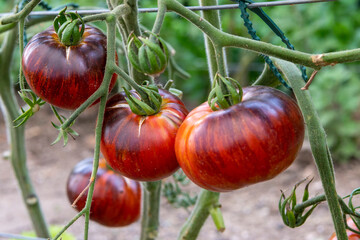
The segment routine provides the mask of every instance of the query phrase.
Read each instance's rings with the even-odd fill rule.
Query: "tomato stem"
[[[155,36],[160,34],[161,29],[166,13],[167,9],[165,4],[163,4],[161,0],[158,0],[158,10],[157,15],[152,29],[152,33],[155,35],[151,35],[150,38],[151,41],[155,42]]]
[[[157,238],[159,225],[160,198],[161,196],[161,181],[154,182],[144,182],[143,185],[142,210],[141,233],[140,240],[153,240]]]
[[[26,16],[39,4],[41,0],[34,0],[32,1],[31,1],[27,4],[25,6],[22,10],[14,14],[0,19],[0,25],[4,25],[9,24],[14,22],[18,22],[21,19],[25,19]]]
[[[85,220],[84,239],[87,240],[88,238],[88,234],[90,214],[91,203],[96,179],[96,176],[99,164],[100,146],[101,135],[106,102],[108,95],[108,91],[113,72],[112,66],[115,65],[115,32],[115,18],[111,17],[107,17],[107,47],[108,51],[103,82],[99,89],[88,99],[70,116],[68,120],[61,125],[61,128],[64,129],[68,128],[77,117],[83,111],[93,102],[100,97],[100,102],[99,106],[97,122],[95,130],[95,140],[94,155],[93,168],[92,173],[90,178],[95,180],[90,184],[87,197],[86,202],[84,209],[71,220],[61,231],[54,239],[55,240],[70,226],[82,215],[85,214]],[[113,14],[110,11],[108,16]]]
[[[103,82],[105,82],[105,90],[100,100],[100,104],[98,112],[98,116],[95,131],[95,140],[94,157],[93,168],[91,176],[91,179],[94,179],[89,188],[88,194],[85,206],[86,211],[85,214],[85,219],[84,240],[88,240],[88,231],[89,225],[91,204],[92,200],[98,167],[99,166],[100,146],[103,122],[106,105],[108,94],[108,90],[112,76],[112,70],[110,66],[115,63],[115,55],[116,51],[115,44],[115,37],[116,31],[115,18],[110,18],[108,17],[106,22],[107,28],[107,50],[108,48],[105,70],[104,78]]]
[[[207,190],[202,189],[199,195],[195,206],[190,216],[182,227],[182,228],[178,236],[178,240],[189,239],[196,239],[202,227],[210,213],[210,209],[219,204],[218,202],[220,194],[216,192],[212,192]]]
[[[24,33],[24,29],[25,19],[21,18],[19,21],[19,50],[20,56],[19,73],[19,80],[20,92],[21,92],[25,89],[24,82],[24,77],[22,69],[22,59],[24,48],[24,39],[23,37]]]
[[[347,236],[341,207],[339,203],[335,185],[334,169],[332,159],[327,144],[326,135],[316,111],[313,106],[309,92],[301,90],[303,86],[303,81],[301,73],[295,64],[278,59],[274,59],[275,65],[283,72],[284,76],[289,82],[292,87],[300,108],[303,114],[308,130],[309,139],[312,151],[319,175],[322,182],[325,194],[333,220],[337,236],[339,240],[346,240]]]
[[[217,72],[219,72],[217,61],[216,52],[210,38],[205,35],[207,34],[204,34],[205,47],[208,65],[209,75],[211,84],[213,83],[214,77]],[[221,24],[219,11],[201,11],[201,16],[216,28],[221,30]],[[218,5],[218,0],[199,0],[199,5],[204,6]],[[224,49],[222,51],[222,58],[224,62],[224,66],[226,66],[227,65],[226,60],[226,53]],[[227,67],[224,68],[226,68],[224,72],[227,72]]]
[[[16,177],[22,196],[24,202],[30,217],[37,236],[46,238],[50,237],[47,224],[41,209],[40,203],[32,183],[26,163],[26,151],[24,133],[25,130],[23,125],[16,128],[13,125],[13,121],[19,117],[21,113],[15,97],[13,86],[13,82],[10,75],[10,64],[12,60],[16,42],[17,28],[7,33],[2,44],[0,52],[0,76],[1,74],[0,83],[0,97],[1,99],[0,104],[5,113],[5,121],[8,134],[9,132],[8,138],[11,155],[10,155],[12,167]],[[20,39],[22,39],[22,35],[20,35]],[[23,21],[23,17],[22,19],[19,21]]]

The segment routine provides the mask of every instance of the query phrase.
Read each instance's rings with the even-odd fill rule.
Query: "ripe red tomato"
[[[234,190],[252,184],[273,178],[288,167],[294,160],[302,145],[304,138],[304,121],[300,110],[295,102],[289,97],[276,89],[260,86],[245,88],[242,102],[224,110],[212,111],[207,102],[191,111],[179,129],[176,139],[175,146],[176,155],[181,168],[192,181],[201,187],[213,191],[223,192]]]
[[[149,116],[140,116],[133,113],[130,108],[125,99],[126,95],[122,93],[116,95],[111,98],[107,102],[103,125],[101,144],[101,150],[106,160],[112,168],[118,171],[123,175],[129,178],[140,181],[154,181],[162,179],[174,173],[179,167],[176,158],[174,148],[174,144],[177,131],[180,125],[185,118],[188,112],[180,99],[165,90],[158,90],[163,99],[159,113]]]
[[[52,27],[34,36],[25,48],[22,60],[23,71],[27,82],[34,93],[47,102],[58,107],[72,110],[78,107],[98,89],[103,80],[104,72],[106,61],[106,36],[98,29],[90,26],[86,26],[81,42],[77,45],[73,46],[66,46],[61,43],[57,35]],[[111,81],[110,91],[116,82],[116,75],[114,74]]]
[[[360,240],[360,235],[349,230],[346,230],[348,238],[348,240]],[[357,228],[355,224],[351,218],[348,218],[347,221],[348,226],[354,229],[358,229]],[[336,233],[333,233],[329,239],[330,240],[337,240],[337,238]]]
[[[104,159],[100,159],[94,190],[90,213],[90,219],[108,227],[116,227],[129,225],[137,220],[140,216],[141,196],[141,186],[138,182],[125,178],[118,173],[108,168]],[[70,175],[67,182],[67,195],[70,202],[72,204],[87,185],[88,185],[92,171],[93,159],[89,158],[80,162],[75,166]],[[85,193],[76,204],[76,209],[80,211],[84,208],[86,201],[87,193]]]

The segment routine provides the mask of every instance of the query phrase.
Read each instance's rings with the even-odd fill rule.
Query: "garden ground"
[[[280,195],[280,189],[287,190],[287,195],[295,183],[307,177],[315,177],[310,187],[310,196],[314,196],[322,193],[322,189],[311,154],[308,143],[305,143],[301,152],[292,166],[273,180],[244,188],[231,193],[225,193],[221,195],[222,210],[225,219],[226,229],[224,233],[217,233],[210,218],[208,219],[199,236],[199,240],[296,240],[327,240],[333,231],[332,221],[326,204],[321,204],[303,226],[295,229],[290,229],[283,224],[277,208]],[[46,219],[52,225],[64,225],[77,213],[71,207],[67,199],[65,189],[67,178],[73,166],[79,161],[93,155],[94,135],[93,130],[96,119],[96,107],[89,109],[81,115],[73,127],[80,135],[74,142],[71,138],[67,146],[63,147],[61,143],[51,146],[51,142],[57,137],[57,131],[52,126],[50,121],[57,122],[47,105],[29,120],[26,132],[26,140],[28,159],[28,167],[37,192],[39,196]],[[31,230],[31,223],[24,207],[10,163],[3,154],[9,147],[6,141],[5,128],[2,115],[0,115],[0,196],[0,232],[18,234],[24,231]],[[167,203],[166,199],[162,197],[161,208],[161,222],[159,236],[160,240],[175,240],[181,225],[190,214],[184,209],[176,209]],[[95,223],[90,223],[90,240],[130,240],[139,238],[140,220],[136,223],[126,228],[107,228]],[[359,187],[358,175],[360,171],[360,161],[353,161],[347,164],[336,166],[336,174],[338,193],[342,196],[350,193],[354,188]],[[68,231],[79,239],[83,238],[84,219],[79,219]],[[196,186],[191,184],[185,188],[194,194],[200,189]],[[303,196],[300,190],[299,198]],[[171,181],[170,178],[163,181]]]

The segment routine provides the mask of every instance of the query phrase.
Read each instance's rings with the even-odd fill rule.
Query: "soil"
[[[230,193],[221,194],[222,211],[225,219],[226,229],[223,233],[217,232],[211,219],[207,220],[199,235],[198,240],[245,240],[249,239],[262,240],[324,240],[329,238],[333,231],[333,227],[327,204],[320,204],[304,225],[298,228],[292,229],[284,225],[278,211],[278,203],[280,196],[280,189],[287,190],[287,195],[295,183],[307,177],[315,177],[310,187],[310,196],[319,195],[323,192],[308,144],[306,141],[298,157],[291,167],[274,179],[238,190]],[[96,120],[96,107],[87,110],[79,118],[73,127],[80,135],[76,140],[70,139],[67,146],[63,148],[62,143],[50,145],[57,135],[57,130],[52,127],[51,121],[58,122],[46,105],[29,120],[26,129],[27,164],[44,212],[45,217],[49,224],[63,226],[77,213],[70,205],[65,194],[65,186],[68,175],[75,164],[81,160],[93,156],[94,134],[93,130]],[[0,214],[0,232],[16,234],[31,230],[31,223],[26,209],[23,203],[10,162],[6,158],[6,152],[9,148],[6,138],[5,125],[3,121],[3,116],[0,116]],[[176,239],[180,227],[189,215],[186,210],[173,208],[163,196],[161,204],[161,222],[159,234],[159,239],[164,240]],[[95,223],[91,222],[89,232],[91,240],[130,240],[139,238],[140,226],[140,220],[136,223],[126,228],[107,228]],[[354,178],[360,171],[360,161],[354,161],[347,164],[335,166],[338,192],[341,196],[348,194],[359,185],[358,179]],[[69,228],[68,232],[74,235],[79,239],[83,239],[84,220],[82,218]],[[191,183],[186,189],[194,194],[201,189]],[[70,112],[63,112],[68,116]],[[163,181],[171,181],[170,178]],[[301,190],[298,196],[302,196]]]

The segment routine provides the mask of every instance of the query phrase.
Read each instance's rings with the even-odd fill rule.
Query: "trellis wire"
[[[260,38],[257,36],[256,32],[257,31],[253,28],[252,23],[249,19],[249,15],[246,11],[246,3],[240,0],[239,3],[238,7],[240,8],[241,12],[241,17],[243,18],[245,27],[248,29],[248,32],[254,40],[260,41]],[[269,56],[262,54],[261,55],[265,61],[268,65],[270,69],[273,73],[286,88],[291,89],[291,88],[282,77],[275,65],[273,63]]]
[[[291,5],[300,4],[315,3],[324,2],[339,1],[337,0],[284,0],[280,1],[262,2],[248,4],[247,7],[251,9],[252,8],[265,7],[276,6]],[[195,11],[217,10],[237,9],[239,4],[224,4],[226,5],[203,6],[196,6],[186,7],[190,10]],[[29,14],[29,16],[56,16],[60,11],[34,11]],[[81,15],[90,15],[94,14],[105,13],[109,11],[108,9],[99,9],[95,10],[76,10]],[[156,12],[159,10],[156,8],[140,8],[139,11],[141,13],[149,13]],[[3,17],[7,15],[14,14],[12,13],[0,13],[0,17]]]
[[[250,8],[249,10],[251,11],[260,17],[271,29],[282,41],[286,45],[288,49],[295,50],[294,46],[290,43],[289,39],[286,37],[284,33],[270,17],[259,7],[260,8]],[[245,1],[243,0],[241,5],[239,2],[239,9],[240,8],[242,12],[246,12],[247,6],[254,2],[251,0],[244,0],[248,3],[243,2]],[[302,76],[305,82],[308,80],[307,74],[306,73],[306,69],[304,66],[300,66],[300,69],[302,73]],[[244,21],[248,21],[251,23],[248,17],[246,18],[248,19],[244,19]],[[240,1],[238,0],[232,0],[238,2]],[[253,36],[252,34],[253,39],[255,39]],[[250,23],[250,27],[252,27],[251,25]],[[255,40],[259,40],[261,39],[257,39]]]

